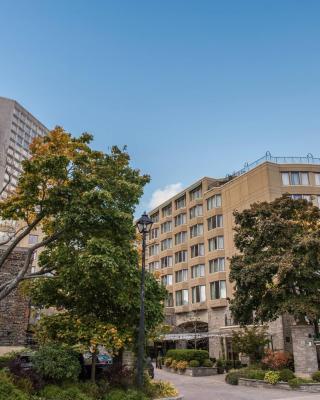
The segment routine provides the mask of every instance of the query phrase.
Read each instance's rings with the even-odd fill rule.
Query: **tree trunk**
[[[92,352],[92,356],[91,373],[91,379],[92,383],[95,383],[96,375],[96,366],[97,358],[97,354],[95,351],[93,354]]]
[[[319,335],[319,327],[318,320],[314,320],[314,325],[315,335],[318,339]]]

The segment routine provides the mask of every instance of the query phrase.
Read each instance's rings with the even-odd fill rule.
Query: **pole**
[[[142,232],[142,267],[141,276],[140,299],[140,319],[139,323],[138,344],[138,349],[137,372],[137,384],[139,388],[143,387],[144,360],[145,335],[145,307],[144,303],[145,297],[145,262],[146,240],[146,232]]]

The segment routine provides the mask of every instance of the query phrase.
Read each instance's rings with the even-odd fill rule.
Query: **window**
[[[190,219],[200,216],[204,215],[203,214],[203,206],[201,205],[197,205],[193,207],[190,210]]]
[[[187,232],[185,231],[181,232],[180,232],[175,235],[175,245],[177,245],[185,243],[187,238]]]
[[[185,250],[181,250],[183,251],[176,252],[175,255],[175,262],[176,264],[182,262],[186,262],[187,260],[187,251]]]
[[[188,280],[188,269],[181,269],[183,270],[176,271],[175,274],[175,281],[176,283],[183,282]]]
[[[216,281],[211,283],[210,285],[211,299],[213,300],[222,298],[226,298],[226,281],[224,280],[220,280],[222,281]]]
[[[208,243],[209,251],[219,250],[224,249],[224,237],[222,236],[217,236],[208,240]]]
[[[317,199],[317,205],[320,209],[320,197],[318,194]]]
[[[161,268],[163,268],[172,267],[173,263],[173,257],[171,256],[165,256],[167,257],[162,257],[161,260]]]
[[[203,233],[203,224],[197,224],[190,227],[190,238],[191,238],[202,235]]]
[[[319,186],[320,184],[320,173],[316,173],[314,174],[315,176],[315,185]]]
[[[191,269],[191,277],[192,279],[205,276],[205,265],[203,264],[197,264],[199,265],[192,266]]]
[[[149,256],[151,256],[158,255],[159,253],[159,246],[158,244],[154,244],[154,245],[149,246]]]
[[[162,235],[164,233],[171,232],[172,230],[172,222],[170,221],[168,221],[162,224],[161,225],[161,231]]]
[[[161,277],[161,281],[162,285],[167,286],[172,285],[173,281],[173,279],[171,278],[173,278],[172,274],[167,274],[169,275],[164,275]]]
[[[302,199],[306,200],[310,202],[311,200],[311,195],[299,194],[293,194],[292,196],[291,194],[291,198],[294,200],[298,200]]]
[[[167,293],[167,298],[165,300],[165,307],[172,307],[174,306],[173,301],[173,293]]]
[[[187,289],[183,289],[175,292],[176,300],[176,306],[180,306],[188,304],[189,300],[188,299],[188,291]]]
[[[204,244],[197,244],[192,246],[191,247],[191,258],[197,257],[200,256],[204,256]]]
[[[159,222],[159,212],[157,212],[153,214],[150,216],[150,218],[153,222],[154,223]]]
[[[159,233],[159,228],[153,228],[149,233],[149,240],[156,239],[158,237]]]
[[[297,172],[293,171],[295,172],[283,172],[281,173],[282,181],[283,185],[287,186],[290,185],[309,185],[309,176],[308,172]]]
[[[221,215],[216,215],[207,219],[207,222],[208,230],[214,229],[218,227],[223,227],[223,216]]]
[[[190,201],[192,201],[198,199],[202,197],[202,189],[201,184],[200,186],[196,188],[191,191],[190,192]]]
[[[221,194],[217,194],[207,199],[207,210],[212,210],[210,209],[221,207],[222,203]]]
[[[225,271],[225,259],[224,257],[220,257],[209,261],[209,271],[210,273],[221,272]]]
[[[29,234],[28,243],[30,245],[32,245],[38,243],[38,235]]]
[[[172,205],[170,204],[162,208],[162,217],[170,216],[172,213]]]
[[[172,248],[172,238],[168,238],[161,241],[161,251],[162,251]]]
[[[149,264],[149,271],[150,273],[154,272],[159,269],[159,261],[155,261],[150,263]]]
[[[186,224],[186,214],[184,213],[180,214],[179,213],[176,217],[175,215],[175,226],[180,226],[178,225]]]
[[[175,205],[176,209],[177,210],[186,206],[186,197],[185,195],[181,197],[175,201]]]
[[[198,286],[192,287],[192,303],[198,303],[205,302],[206,300],[205,285],[200,285]]]

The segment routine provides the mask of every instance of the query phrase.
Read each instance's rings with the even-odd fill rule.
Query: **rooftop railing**
[[[251,163],[245,163],[243,168],[240,170],[229,175],[232,177],[236,177],[241,175],[251,170],[257,166],[267,161],[279,164],[320,164],[320,158],[316,158],[310,153],[304,157],[284,157],[272,156],[268,150],[265,155],[259,159]]]

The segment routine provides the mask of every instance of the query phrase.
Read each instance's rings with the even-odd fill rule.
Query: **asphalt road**
[[[225,383],[223,374],[209,377],[194,377],[184,376],[167,372],[163,370],[155,369],[155,378],[172,382],[176,386],[179,391],[179,393],[184,395],[184,400],[274,400],[285,400],[289,399],[300,400],[320,400],[320,394],[315,392],[315,394],[293,391],[289,391],[278,389],[255,388],[239,386],[233,386]]]

